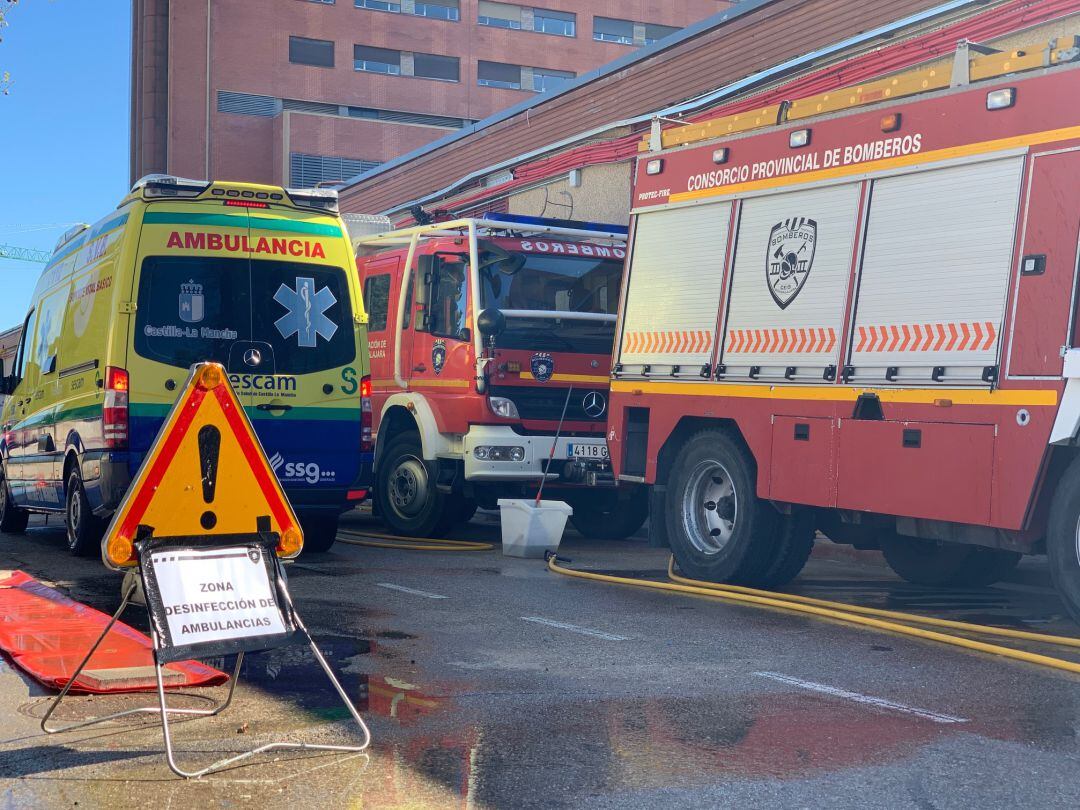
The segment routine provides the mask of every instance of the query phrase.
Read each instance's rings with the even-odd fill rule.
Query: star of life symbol
[[[282,282],[274,296],[274,301],[286,308],[287,313],[274,322],[282,337],[287,339],[296,333],[299,347],[313,348],[317,346],[318,335],[329,341],[337,331],[337,325],[324,314],[336,302],[336,298],[327,286],[316,292],[314,278],[297,277],[295,281],[296,289],[291,289]]]

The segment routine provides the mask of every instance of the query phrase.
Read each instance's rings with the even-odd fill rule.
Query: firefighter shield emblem
[[[431,356],[433,369],[437,376],[442,373],[447,357],[446,341],[441,340],[436,340],[432,348],[432,352]]]
[[[795,298],[804,286],[812,267],[817,237],[817,221],[805,218],[792,218],[776,224],[770,233],[766,263],[767,284],[773,299],[781,309],[785,309]]]
[[[180,285],[179,304],[179,318],[186,323],[197,323],[202,321],[205,315],[203,285],[191,281]]]
[[[532,356],[530,364],[530,369],[533,376],[538,382],[547,382],[552,378],[554,371],[554,361],[552,356],[548,353],[537,353]]]

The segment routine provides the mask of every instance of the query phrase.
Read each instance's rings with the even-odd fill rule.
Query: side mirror
[[[498,308],[487,308],[480,312],[477,318],[477,327],[483,337],[490,340],[499,336],[505,331],[506,325],[506,319],[503,313]]]

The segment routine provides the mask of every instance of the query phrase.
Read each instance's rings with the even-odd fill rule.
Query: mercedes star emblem
[[[244,358],[244,363],[254,368],[255,367],[261,364],[261,354],[259,350],[255,348],[250,348],[245,351]]]
[[[585,413],[588,417],[595,419],[603,415],[606,409],[606,401],[602,394],[594,391],[587,394],[582,401],[582,406]]]

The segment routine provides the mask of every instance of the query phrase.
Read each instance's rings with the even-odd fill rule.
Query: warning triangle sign
[[[102,540],[102,557],[106,566],[119,570],[138,564],[133,547],[140,525],[151,527],[155,538],[250,534],[259,531],[259,518],[268,518],[270,530],[279,535],[278,556],[293,557],[300,553],[303,537],[298,520],[277,479],[221,364],[203,362],[192,367],[190,375]]]

